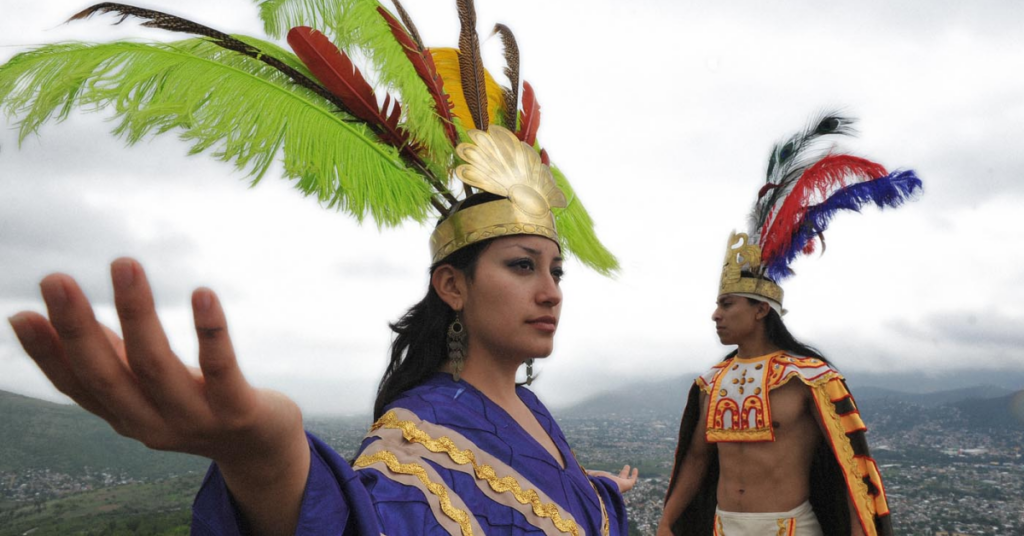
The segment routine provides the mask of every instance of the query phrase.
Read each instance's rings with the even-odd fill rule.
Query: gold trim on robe
[[[420,420],[413,412],[400,408],[396,408],[389,411],[373,425],[366,437],[378,437],[389,449],[394,445],[448,469],[470,474],[476,478],[479,488],[493,500],[520,512],[530,523],[549,534],[568,534],[574,536],[586,536],[585,532],[568,513],[563,512],[553,501],[516,471],[493,456],[488,454],[462,435],[446,427]],[[602,503],[603,525],[608,526],[607,514],[598,494],[598,500]]]

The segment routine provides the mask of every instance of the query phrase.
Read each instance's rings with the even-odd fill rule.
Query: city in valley
[[[955,407],[932,409],[896,401],[878,401],[860,406],[868,426],[872,452],[882,471],[892,516],[894,533],[903,536],[950,536],[957,535],[1024,536],[1024,422],[1008,423],[1004,428],[979,431],[963,424],[968,417]],[[562,420],[561,425],[585,467],[611,469],[626,463],[640,465],[642,477],[636,487],[626,495],[631,524],[638,534],[655,534],[661,515],[678,432],[678,420],[617,417]]]
[[[885,480],[895,534],[906,536],[949,536],[953,535],[1024,536],[1024,422],[1021,418],[1024,392],[986,399],[963,398],[946,403],[896,396],[874,396],[857,401],[869,429],[868,438]],[[153,463],[147,450],[111,437],[112,447],[102,447],[99,452],[126,450],[104,463],[118,467],[87,466],[72,454],[62,455],[58,444],[35,448],[35,456],[64,461],[53,467],[14,467],[9,461],[0,465],[0,536],[31,533],[36,536],[48,534],[180,534],[187,530],[191,498],[200,483],[206,463],[201,459],[163,453]],[[616,470],[626,463],[640,468],[641,478],[635,488],[626,495],[632,534],[654,534],[659,520],[675,448],[679,416],[677,412],[624,408],[613,410],[598,407],[585,411],[554,412],[581,464],[588,469]],[[309,428],[346,456],[353,454],[369,424],[366,418],[316,418],[308,420]],[[101,428],[90,416],[67,413],[78,408],[60,407],[61,419],[85,419],[80,426]],[[32,436],[43,418],[26,416],[25,422],[35,422],[35,429],[8,432]],[[17,452],[9,434],[0,453]],[[3,456],[8,459],[30,460],[32,456]]]

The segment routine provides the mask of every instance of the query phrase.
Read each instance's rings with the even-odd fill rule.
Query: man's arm
[[[695,496],[706,476],[711,458],[717,452],[707,443],[705,434],[708,399],[707,394],[701,393],[700,398],[700,416],[695,429],[688,449],[678,470],[678,474],[674,479],[675,483],[668,496],[657,532],[658,536],[672,536],[672,523],[679,518]]]

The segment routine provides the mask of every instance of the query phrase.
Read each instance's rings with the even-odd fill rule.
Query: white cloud
[[[823,106],[842,106],[861,119],[861,137],[844,144],[891,167],[915,168],[926,183],[923,198],[898,210],[839,216],[827,233],[828,253],[796,262],[797,276],[786,282],[788,322],[794,333],[829,352],[845,370],[939,366],[954,370],[965,352],[988,364],[1013,355],[1012,325],[1024,316],[1019,282],[1024,258],[1012,225],[1024,204],[1021,157],[1014,144],[1024,135],[1024,79],[1014,67],[1024,61],[1023,7],[1002,2],[804,3],[556,2],[503,0],[478,3],[481,34],[499,20],[518,32],[524,77],[534,85],[543,111],[542,141],[597,220],[599,234],[623,262],[623,274],[612,282],[572,263],[565,283],[566,301],[555,356],[537,366],[545,374],[537,390],[555,405],[621,382],[700,371],[723,354],[709,321],[724,243],[730,230],[742,228],[771,146]],[[50,270],[64,270],[78,276],[111,321],[107,262],[120,255],[136,255],[151,275],[171,338],[186,360],[195,353],[187,295],[197,285],[211,286],[223,296],[243,366],[254,382],[283,390],[317,412],[366,408],[386,359],[390,322],[425,293],[428,227],[414,225],[383,232],[358,228],[343,215],[321,209],[272,176],[250,190],[244,175],[206,155],[186,157],[187,146],[167,135],[125,150],[100,115],[74,115],[66,124],[48,126],[18,150],[13,131],[0,134],[0,253],[4,259],[0,314],[41,307],[34,283]],[[57,24],[83,6],[75,2],[10,0],[0,25],[0,60],[28,45],[72,38],[180,38],[106,16],[67,25]],[[191,0],[155,5],[228,31],[261,34],[254,5],[244,1],[202,2]],[[0,388],[44,392],[43,379],[14,351],[13,335],[0,330]],[[453,5],[438,11],[434,3],[408,3],[426,42],[452,46],[458,31]],[[500,71],[500,43],[495,38],[484,42],[492,70]]]

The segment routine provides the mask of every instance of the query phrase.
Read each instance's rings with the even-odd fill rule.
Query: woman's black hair
[[[447,345],[447,330],[455,315],[454,310],[440,298],[433,286],[429,284],[426,296],[413,306],[396,322],[388,324],[396,336],[391,345],[389,363],[380,382],[374,406],[374,421],[382,416],[384,408],[405,391],[420,384],[431,375],[438,371],[448,358]],[[430,267],[431,276],[440,265],[449,265],[465,274],[468,279],[472,280],[478,259],[491,240],[485,240],[460,249]],[[498,195],[482,192],[472,196],[456,207],[453,211],[500,199]]]

